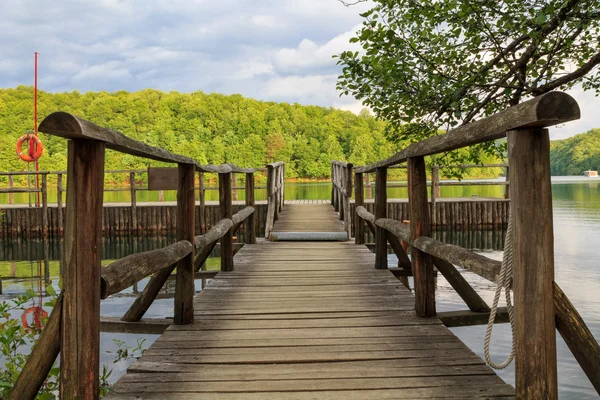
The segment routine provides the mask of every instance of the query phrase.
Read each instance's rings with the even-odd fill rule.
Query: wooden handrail
[[[106,299],[107,297],[133,285],[142,279],[163,269],[172,266],[188,254],[193,251],[193,245],[187,241],[183,240],[160,249],[129,255],[102,268],[101,279],[101,299]]]
[[[375,216],[367,211],[364,207],[361,206],[356,208],[357,215],[366,221],[370,222],[382,228],[396,236],[397,238],[422,251],[433,256],[459,266],[476,274],[492,282],[496,282],[500,270],[501,262],[499,261],[490,259],[459,246],[445,243],[429,237],[422,236],[412,240],[411,235],[410,228],[406,225],[399,221],[385,218],[375,220]]]
[[[182,164],[189,164],[194,166],[197,171],[204,172],[224,173],[233,172],[245,173],[254,171],[253,169],[241,168],[233,164],[213,165],[201,165],[191,158],[175,154],[161,148],[152,146],[130,138],[119,132],[108,128],[102,127],[84,119],[65,112],[55,112],[46,117],[41,123],[39,127],[39,131],[44,133],[62,137],[68,139],[91,140],[104,142],[107,148],[129,154],[159,161]]]
[[[570,95],[560,92],[549,92],[495,114],[491,116],[449,131],[445,134],[435,136],[411,145],[388,158],[360,168],[356,168],[355,171],[365,173],[374,171],[378,168],[387,167],[404,162],[411,157],[421,157],[453,150],[463,147],[505,137],[507,131],[523,128],[541,128],[555,125],[581,118],[578,104]]]

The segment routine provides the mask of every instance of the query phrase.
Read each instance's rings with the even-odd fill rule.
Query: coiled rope
[[[497,284],[494,298],[486,331],[484,342],[484,354],[487,364],[494,369],[503,369],[509,366],[514,358],[515,352],[514,311],[510,291],[512,286],[513,246],[512,206],[509,209],[509,218],[507,231],[505,241],[504,251],[499,278]],[[512,342],[510,354],[504,362],[497,364],[491,359],[490,350],[490,342],[500,296],[504,287],[506,303],[511,329]]]

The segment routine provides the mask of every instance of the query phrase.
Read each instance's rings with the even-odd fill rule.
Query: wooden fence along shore
[[[432,167],[432,174],[430,204],[433,211],[431,221],[433,229],[499,229],[506,227],[508,219],[508,181],[454,182],[439,182],[439,167]],[[9,205],[0,205],[0,211],[4,213],[4,221],[0,226],[0,237],[15,240],[21,238],[33,239],[47,237],[61,237],[64,228],[64,212],[63,193],[66,191],[63,184],[66,171],[42,171],[37,173],[33,172],[0,172],[0,176],[8,176],[8,187],[0,189],[0,193],[41,193],[40,207],[14,204],[14,199],[9,198]],[[140,191],[157,191],[160,199],[164,190],[154,184],[159,177],[149,181],[148,187],[136,187],[136,176],[143,174],[150,174],[158,168],[150,168],[146,170],[127,170],[105,171],[110,174],[129,174],[130,188],[104,188],[105,192],[130,192],[131,203],[108,203],[103,206],[102,230],[105,236],[126,235],[174,235],[176,231],[175,202],[137,202],[136,193]],[[440,186],[488,186],[502,184],[506,189],[504,199],[475,197],[469,198],[440,199]],[[196,220],[196,233],[202,233],[201,226],[212,227],[220,218],[218,202],[205,201],[205,191],[219,189],[205,186],[204,173],[200,172],[198,177],[199,181]],[[399,219],[408,219],[408,199],[388,199],[389,214]],[[40,189],[30,188],[15,188],[12,177],[18,175],[37,175],[41,176]],[[261,230],[257,233],[263,236],[267,215],[267,201],[256,201],[256,215],[257,223]],[[48,203],[48,175],[56,175],[57,203]],[[243,207],[244,201],[238,201],[238,192],[247,190],[244,186],[232,188],[233,205],[236,210]],[[332,181],[337,188],[340,184],[339,180],[345,172],[338,167],[332,167]],[[370,212],[373,203],[372,199],[367,199],[364,204]],[[483,167],[500,167],[508,169],[505,164],[490,164]],[[354,200],[350,200],[350,214],[355,212]],[[367,193],[371,192],[369,181],[365,175],[366,189]],[[407,187],[407,184],[391,184],[387,187]],[[264,190],[267,186],[256,186],[255,189]],[[467,165],[462,168],[482,167],[473,165]]]
[[[65,113],[53,113],[40,124],[39,131],[68,139],[68,187],[64,231],[65,260],[62,295],[11,394],[10,399],[33,399],[59,353],[61,358],[60,394],[63,399],[98,399],[99,378],[99,330],[163,334],[115,385],[109,399],[299,399],[486,398],[557,399],[556,338],[557,329],[594,387],[600,392],[600,347],[580,316],[555,281],[548,127],[580,118],[579,105],[568,95],[553,91],[492,116],[410,146],[387,159],[360,168],[335,160],[331,204],[287,204],[284,199],[285,165],[277,162],[268,166],[266,238],[257,237],[253,171],[231,165],[203,166],[191,159],[140,143],[119,133]],[[498,283],[502,264],[459,246],[432,239],[431,218],[443,218],[428,201],[425,156],[505,137],[508,141],[512,238],[507,239],[513,247],[512,278],[500,284],[514,293],[515,389],[501,381],[488,366],[449,331],[446,327],[486,324],[493,310],[462,276],[456,265]],[[101,268],[102,200],[105,148],[177,164],[176,243],[159,250],[133,254]],[[195,173],[218,173],[220,221],[196,236]],[[390,216],[386,192],[388,168],[404,163],[408,169],[408,223]],[[149,276],[149,281],[122,319],[100,317],[100,301]],[[144,314],[174,270],[176,274],[173,319],[143,319]],[[468,310],[445,312],[436,311],[434,266],[466,303]],[[246,175],[246,207],[233,214],[231,174],[235,172]],[[218,241],[221,249],[221,271],[201,271],[204,261]],[[372,213],[365,206],[364,174],[375,173],[375,199]],[[245,220],[246,244],[234,256],[233,235]],[[387,246],[397,254],[399,267],[388,268]],[[210,279],[205,289],[195,296],[194,279]],[[374,235],[374,255],[365,246],[367,229]],[[497,309],[496,322],[507,322],[507,309]],[[469,220],[485,214],[475,206]],[[408,288],[412,275],[414,296]],[[337,241],[324,241],[329,234]]]

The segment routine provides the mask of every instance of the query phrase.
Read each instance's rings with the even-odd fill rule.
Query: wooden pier
[[[375,257],[365,246],[358,246],[351,242],[270,242],[262,239],[256,244],[244,246],[235,256],[235,271],[221,272],[194,299],[194,321],[191,325],[172,326],[128,369],[128,373],[117,383],[108,399],[336,399],[449,398],[514,397],[514,389],[505,383],[436,318],[419,318],[414,313],[414,297],[391,272],[372,268]],[[331,205],[327,204],[287,205],[273,231],[340,231],[344,227]]]
[[[109,399],[327,399],[510,398],[542,400],[558,399],[556,333],[560,334],[596,390],[600,393],[600,345],[554,279],[554,252],[548,127],[580,118],[578,105],[569,95],[552,91],[492,116],[411,145],[388,158],[360,168],[341,161],[332,161],[333,186],[331,204],[285,204],[285,163],[267,164],[267,205],[264,239],[257,237],[254,169],[228,165],[200,165],[194,160],[134,140],[118,132],[65,113],[50,114],[41,124],[38,131],[69,139],[67,204],[65,218],[65,257],[62,292],[8,399],[33,400],[60,353],[60,395],[62,399],[99,399],[99,331],[164,333],[115,385]],[[508,141],[510,179],[511,233],[505,240],[513,246],[509,276],[500,262],[432,237],[432,210],[428,199],[425,157],[505,137]],[[102,200],[105,148],[178,165],[171,173],[177,190],[176,242],[161,249],[133,254],[101,267],[102,241]],[[516,386],[507,385],[446,328],[509,321],[513,324]],[[196,236],[195,173],[219,174],[219,221]],[[390,215],[387,194],[387,169],[402,163],[407,163],[409,222]],[[490,307],[461,274],[461,269],[468,270],[514,293],[514,320],[509,308]],[[150,276],[150,280],[121,319],[100,317],[100,301]],[[175,271],[175,295],[172,319],[143,319],[144,314]],[[443,275],[469,309],[442,313],[436,310],[436,273]],[[232,177],[234,173],[245,174],[246,198],[243,209],[233,212]],[[364,174],[375,173],[375,201],[371,212],[365,207]],[[204,271],[206,259],[219,241],[221,253],[221,271]],[[235,255],[233,235],[244,226],[246,243]],[[336,242],[310,242],[310,235],[335,234]],[[388,267],[388,245],[398,257],[398,267]],[[210,280],[206,288],[196,295],[195,279]],[[476,204],[467,220],[474,221],[483,214]],[[366,230],[374,236],[374,255],[368,249]],[[296,242],[278,242],[279,238],[293,231]]]

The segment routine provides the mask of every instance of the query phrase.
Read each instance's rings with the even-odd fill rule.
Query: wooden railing
[[[241,168],[229,164],[203,166],[189,158],[138,142],[119,133],[66,113],[53,113],[40,124],[39,131],[68,139],[67,200],[64,242],[65,250],[65,263],[63,273],[63,289],[43,331],[9,396],[10,399],[34,399],[60,352],[60,397],[64,399],[97,399],[99,395],[99,380],[100,300],[119,292],[146,277],[153,276],[122,319],[122,324],[134,324],[141,319],[175,268],[176,277],[173,324],[190,324],[193,320],[194,279],[214,276],[215,271],[198,271],[220,239],[221,271],[233,271],[233,233],[246,221],[248,243],[255,243],[254,170]],[[102,268],[100,263],[102,251],[101,229],[105,147],[138,156],[177,164],[177,242],[162,249],[131,255]],[[196,172],[217,173],[219,178],[221,220],[203,235],[195,236],[195,197],[194,176]],[[246,208],[232,216],[231,173],[242,173],[246,175]],[[164,321],[146,321],[147,325],[165,325]]]
[[[273,228],[274,223],[278,220],[279,213],[283,210],[285,199],[285,162],[277,162],[275,163],[267,164],[267,190],[268,202],[265,232],[265,238],[268,239]]]
[[[331,202],[335,209],[339,214],[340,220],[343,220],[345,229],[348,233],[349,238],[351,235],[352,217],[350,211],[350,200],[352,196],[352,185],[353,173],[352,175],[353,164],[339,161],[332,161],[331,165],[332,187]]]
[[[332,186],[331,203],[339,214],[340,219],[344,221],[344,226],[348,228],[349,238],[351,233],[352,217],[351,212],[346,212],[345,207],[349,207],[353,191],[353,164],[335,160],[331,162]],[[426,184],[430,189],[430,206],[432,211],[436,211],[436,205],[440,196],[440,188],[443,186],[504,186],[504,190],[503,197],[508,200],[509,196],[508,164],[493,164],[473,165],[470,164],[466,165],[448,165],[447,168],[455,168],[464,170],[472,168],[503,168],[506,172],[504,181],[494,180],[468,181],[440,181],[440,165],[434,165],[430,167],[431,173],[431,180]],[[363,188],[362,195],[360,202],[364,203],[365,198],[372,198],[371,177],[370,179],[371,172],[361,174],[361,182],[354,182],[354,186],[359,185]],[[386,183],[386,188],[408,188],[408,183]],[[431,221],[432,229],[440,222],[436,220],[437,212],[431,212]],[[406,169],[406,165],[394,165],[387,169]],[[361,238],[364,233],[360,225],[358,234],[361,235],[358,243],[362,244],[365,242]]]
[[[360,217],[356,224],[357,244],[364,223],[376,232],[376,268],[387,268],[387,241],[401,260],[409,259],[401,246],[393,245],[395,240],[403,241],[411,246],[411,258],[409,262],[414,276],[415,308],[416,314],[423,317],[438,316],[448,327],[486,323],[489,317],[489,307],[461,275],[455,265],[473,272],[491,281],[497,281],[502,263],[476,254],[461,247],[444,243],[430,238],[430,212],[428,207],[425,156],[444,152],[487,141],[506,137],[508,141],[514,255],[512,289],[515,301],[516,381],[516,398],[529,399],[557,399],[556,327],[596,389],[600,394],[600,347],[576,310],[554,281],[554,250],[548,130],[543,128],[578,119],[580,115],[578,104],[568,94],[553,92],[535,98],[489,117],[412,145],[389,158],[370,165],[354,169],[355,181],[356,213]],[[410,218],[410,226],[388,218],[386,212],[386,190],[387,168],[403,162],[407,162]],[[436,314],[435,295],[434,266],[448,281],[469,307],[469,311]],[[362,205],[362,173],[376,172],[375,215],[368,213]],[[500,310],[497,322],[507,322],[506,310]]]

